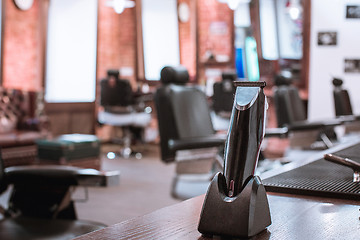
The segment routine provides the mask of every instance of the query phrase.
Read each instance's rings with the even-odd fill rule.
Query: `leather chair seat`
[[[213,174],[220,168],[223,162],[219,154],[225,142],[226,136],[216,134],[213,126],[209,108],[207,98],[204,92],[200,90],[199,86],[186,84],[189,80],[189,75],[187,69],[182,66],[173,67],[167,66],[161,70],[161,85],[156,91],[154,100],[156,108],[160,139],[161,160],[166,163],[174,162],[176,165],[176,173],[174,177],[171,192],[173,197],[181,199],[186,199],[206,192],[207,186],[212,178]]]
[[[112,113],[104,111],[100,111],[98,115],[98,119],[100,123],[107,124],[115,126],[127,126],[144,127],[148,126],[151,120],[151,115],[145,112],[134,112],[122,114]]]

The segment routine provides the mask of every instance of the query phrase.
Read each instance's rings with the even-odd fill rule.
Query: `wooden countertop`
[[[360,232],[360,219],[359,202],[340,200],[298,196],[268,194],[272,223],[267,229],[256,236],[253,239],[321,239],[358,239]],[[102,239],[185,239],[208,239],[200,235],[197,229],[200,213],[204,198],[204,195],[164,208],[158,210],[149,214],[126,221],[108,227],[76,238],[77,240]]]
[[[360,201],[315,197],[274,193],[267,193],[268,197],[271,215],[272,224],[265,230],[251,239],[277,239],[301,240],[330,239],[360,239]],[[201,240],[209,239],[202,236],[197,229],[205,194],[174,205],[160,209],[149,214],[125,221],[91,233],[75,238],[78,240],[101,239],[162,239]],[[350,143],[340,145],[331,149],[321,152],[306,160],[285,165],[282,169],[276,169],[260,176],[264,179],[275,175],[304,165],[322,157],[325,152],[332,152],[343,149],[356,144],[360,144],[359,140],[355,140]],[[214,219],[214,221],[221,221],[221,219]]]

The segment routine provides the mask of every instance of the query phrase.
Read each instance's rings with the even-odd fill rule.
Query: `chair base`
[[[142,157],[142,153],[135,151],[130,147],[126,147],[122,149],[121,148],[120,155],[121,157],[126,158],[135,157],[137,159],[141,159]]]
[[[207,148],[185,150],[180,150],[176,152],[176,175],[173,179],[171,191],[171,194],[173,198],[184,200],[206,193],[206,192],[211,181],[216,173],[222,170],[223,166],[222,158],[218,155],[219,149],[215,147]]]
[[[122,132],[122,136],[121,137],[117,137],[110,140],[111,143],[122,145],[119,151],[114,156],[114,152],[111,153],[113,153],[109,158],[113,159],[117,155],[120,157],[127,158],[134,157],[138,159],[142,159],[142,153],[134,150],[132,147],[134,145],[134,141],[136,141],[135,143],[137,146],[137,142],[142,142],[143,128],[125,126],[119,127],[121,126],[114,126],[120,128]]]
[[[172,183],[171,192],[171,196],[176,199],[182,200],[186,200],[206,193],[209,186],[214,175],[214,174],[210,173],[208,174],[190,174],[178,175],[173,178]]]
[[[316,129],[314,130],[310,130],[294,131],[289,134],[290,146],[291,148],[309,150],[324,150],[329,148],[333,146],[335,141],[337,141],[336,137],[330,135],[333,134],[333,131],[321,131]]]

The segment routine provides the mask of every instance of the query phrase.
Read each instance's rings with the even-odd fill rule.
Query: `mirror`
[[[143,48],[145,78],[145,80],[160,80],[160,71],[165,65],[176,66],[180,64],[179,35],[179,31],[177,9],[177,0],[142,0],[141,6],[142,10],[141,14],[142,26]]]
[[[261,55],[263,60],[278,61],[278,69],[275,69],[275,73],[281,72],[290,76],[299,84],[303,79],[301,79],[301,73],[303,66],[302,62],[303,56],[303,28],[304,24],[303,9],[304,9],[302,0],[259,0],[259,12],[261,43]]]
[[[299,0],[261,0],[259,5],[261,40],[263,58],[268,60],[289,59],[294,59],[298,60],[302,58],[302,7]]]
[[[47,102],[93,102],[95,98],[97,35],[97,0],[51,0],[49,5],[48,22],[46,67],[46,92],[45,98]]]

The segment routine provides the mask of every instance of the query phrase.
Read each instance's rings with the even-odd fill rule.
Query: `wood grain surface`
[[[267,229],[256,236],[253,239],[331,239],[359,239],[360,229],[360,215],[359,206],[360,202],[354,201],[340,200],[275,194],[277,195],[268,195],[272,220],[272,224]],[[119,223],[101,230],[87,234],[77,238],[77,240],[94,239],[198,239],[205,240],[206,238],[201,236],[197,229],[200,213],[204,198],[204,195],[164,208],[143,216]],[[214,219],[214,221],[221,221],[221,219]]]

